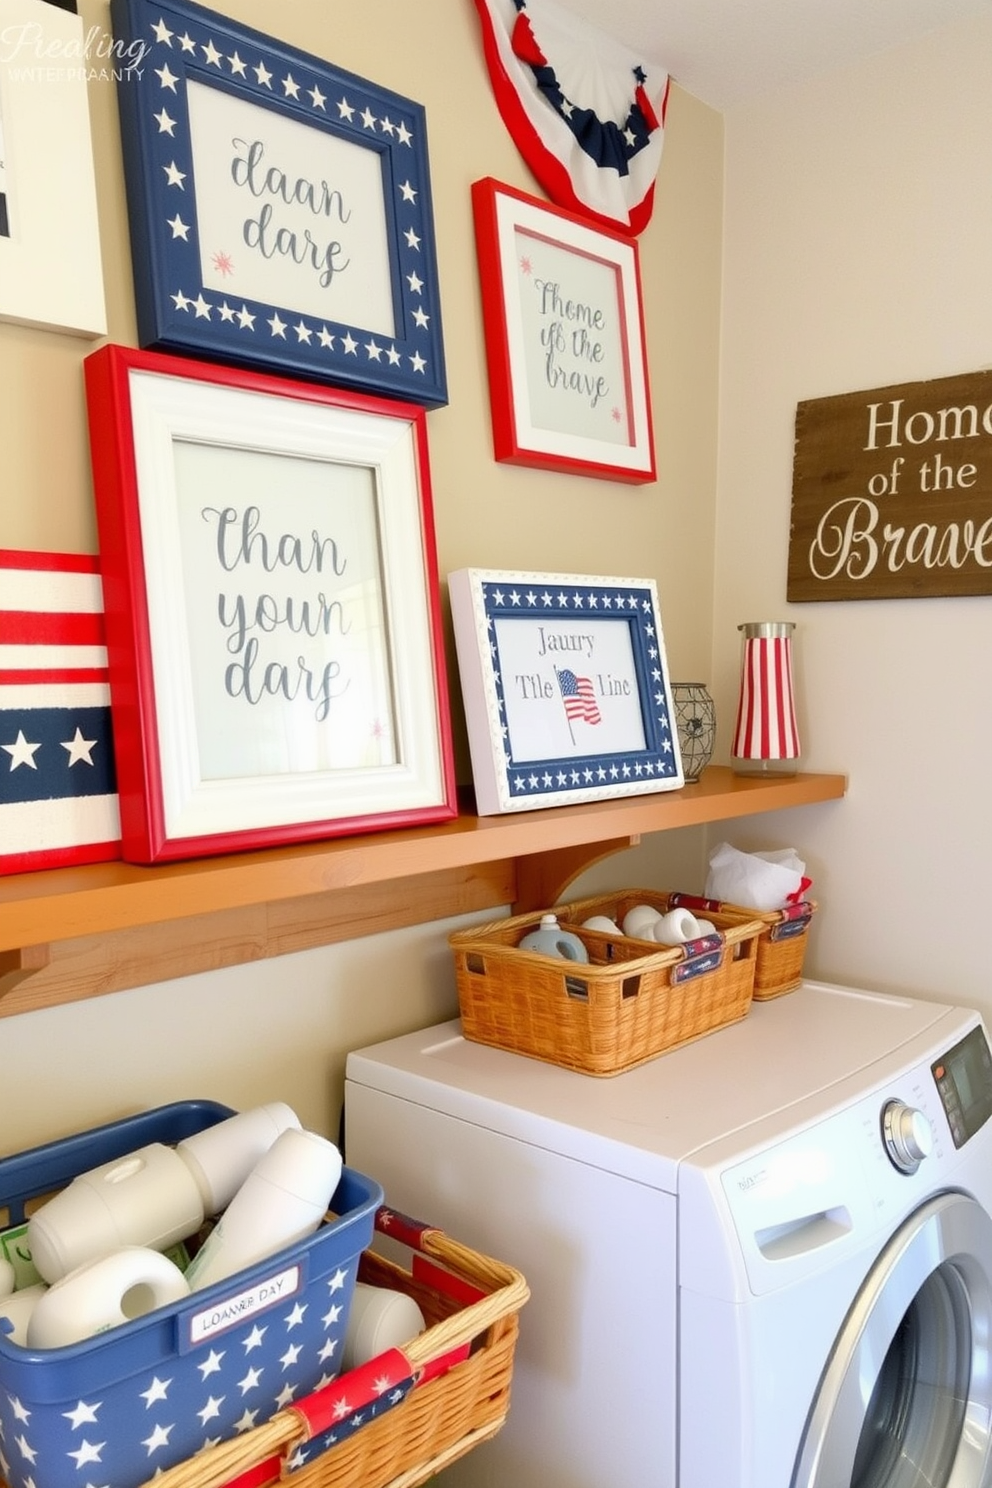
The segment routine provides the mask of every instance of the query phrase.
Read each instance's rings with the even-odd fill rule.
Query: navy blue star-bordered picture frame
[[[425,113],[421,105],[185,0],[111,0],[117,83],[140,346],[176,351],[355,388],[435,407],[447,400]]]
[[[447,576],[478,814],[489,815],[681,788],[684,782],[656,585],[653,580],[463,569]]]

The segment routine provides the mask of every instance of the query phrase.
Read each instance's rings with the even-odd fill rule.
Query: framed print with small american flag
[[[0,549],[0,874],[120,858],[121,852],[101,579],[97,558],[85,555]]]
[[[654,580],[464,569],[447,576],[478,814],[482,816],[681,788],[684,780],[656,587]]]

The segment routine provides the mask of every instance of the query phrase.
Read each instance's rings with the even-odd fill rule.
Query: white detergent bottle
[[[300,1126],[289,1106],[273,1103],[231,1117],[181,1141],[175,1148],[155,1142],[76,1177],[68,1186],[39,1208],[29,1220],[26,1237],[33,1262],[42,1279],[52,1284],[85,1263],[125,1247],[140,1246],[161,1251],[197,1232],[207,1215],[217,1214],[224,1208],[258,1160],[284,1130]]]
[[[423,1332],[426,1325],[423,1314],[414,1298],[400,1291],[357,1282],[354,1289],[342,1351],[341,1372],[356,1368],[389,1349],[400,1348]]]
[[[341,1176],[342,1160],[338,1148],[323,1136],[301,1129],[285,1130],[252,1170],[185,1273],[191,1291],[198,1291],[264,1259],[316,1231],[324,1217]]]

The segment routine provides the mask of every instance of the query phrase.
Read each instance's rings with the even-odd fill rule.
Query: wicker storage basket
[[[519,1311],[530,1293],[525,1280],[516,1269],[473,1251],[441,1232],[383,1208],[376,1215],[376,1228],[411,1251],[409,1264],[365,1251],[358,1274],[363,1281],[403,1291],[418,1303],[428,1327],[399,1351],[388,1352],[286,1408],[256,1429],[197,1454],[148,1481],[158,1488],[260,1488],[277,1482],[312,1452],[322,1451],[291,1474],[299,1488],[414,1488],[499,1430],[507,1416]],[[379,1393],[386,1368],[405,1380],[406,1392],[395,1406],[382,1394],[376,1413],[359,1423],[342,1415],[337,1402],[362,1393]]]
[[[400,1373],[413,1377],[413,1386],[400,1402],[354,1428],[340,1418],[337,1401],[348,1396],[361,1377],[381,1377],[388,1353],[345,1375],[241,1438],[192,1457],[185,1465],[154,1477],[154,1488],[261,1488],[284,1477],[290,1459],[297,1463],[326,1432],[338,1439],[291,1476],[299,1488],[414,1488],[499,1430],[507,1417],[519,1311],[530,1293],[525,1280],[516,1269],[474,1251],[443,1233],[384,1208],[376,1215],[376,1229],[410,1250],[409,1266],[367,1250],[358,1268],[361,1281],[402,1291],[415,1299],[428,1325],[426,1331],[402,1347]]]
[[[623,1072],[662,1053],[743,1018],[751,1005],[757,940],[762,928],[758,922],[727,916],[719,935],[690,947],[669,947],[579,928],[581,920],[601,910],[559,904],[554,910],[562,927],[578,934],[589,954],[589,965],[519,949],[520,938],[540,924],[541,912],[512,917],[451,934],[463,1033],[469,1040],[521,1053],[589,1075],[608,1076]]]
[[[807,900],[784,909],[766,912],[679,891],[655,891],[638,889],[621,894],[586,900],[578,907],[581,919],[599,913],[616,919],[616,912],[622,917],[633,904],[647,903],[664,913],[673,908],[680,907],[707,918],[719,927],[747,922],[759,921],[762,927],[756,954],[753,995],[754,1001],[767,1001],[794,990],[800,985],[811,920],[817,908],[815,901]]]
[[[794,990],[800,985],[812,918],[817,908],[816,901],[806,900],[794,906],[775,911],[765,912],[725,903],[718,904],[720,912],[760,920],[764,927],[758,943],[754,996],[757,1001],[769,1000]],[[715,901],[702,901],[709,905]]]

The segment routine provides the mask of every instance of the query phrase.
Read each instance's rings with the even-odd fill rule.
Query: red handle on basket
[[[726,907],[725,903],[689,893],[676,892],[669,895],[669,902],[672,907],[686,908],[691,911],[700,910],[718,914]],[[806,899],[786,905],[778,911],[780,917],[778,928],[794,922],[804,922],[810,919],[813,913],[813,905]],[[771,939],[784,938],[787,933],[801,933],[801,928],[791,932],[780,930],[779,934],[772,932]],[[804,879],[800,890],[803,894],[812,884],[812,879]],[[736,908],[747,908],[747,906],[736,906]]]
[[[709,912],[719,912],[723,907],[721,902],[698,895],[679,891],[669,894],[669,905],[673,908],[685,908],[691,910],[701,910]]]
[[[423,1235],[437,1227],[412,1218],[399,1211],[382,1205],[375,1215],[374,1225],[376,1230],[406,1245],[412,1250],[423,1252]]]
[[[347,1420],[393,1391],[409,1382],[413,1374],[412,1366],[400,1349],[393,1348],[383,1352],[364,1364],[350,1370],[330,1384],[294,1403],[294,1409],[306,1420],[310,1436],[316,1437]]]
[[[303,1419],[307,1428],[307,1440],[294,1448],[293,1456],[300,1455],[298,1467],[315,1460],[353,1430],[360,1429],[367,1416],[380,1413],[405,1397],[414,1384],[411,1367],[400,1350],[389,1350],[291,1405],[292,1411]],[[282,1480],[287,1463],[282,1454],[275,1453],[226,1483],[225,1488],[259,1488]]]
[[[436,1227],[415,1219],[387,1206],[382,1206],[376,1213],[374,1224],[377,1231],[407,1246],[415,1252],[411,1264],[411,1274],[419,1281],[452,1298],[462,1306],[467,1306],[481,1299],[486,1293],[437,1265],[427,1257],[423,1241],[425,1234],[436,1231]],[[467,1357],[470,1351],[470,1343],[456,1347],[439,1358],[429,1362],[423,1366],[416,1382],[421,1385],[443,1373]]]

